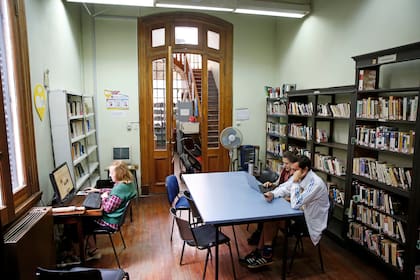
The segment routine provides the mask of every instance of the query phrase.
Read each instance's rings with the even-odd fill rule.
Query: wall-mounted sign
[[[36,110],[37,114],[42,122],[45,114],[46,106],[46,92],[44,86],[40,84],[36,84],[34,90],[34,103]]]
[[[104,90],[104,94],[106,99],[106,109],[109,110],[128,110],[129,108],[129,99],[128,95],[124,94],[117,90]]]

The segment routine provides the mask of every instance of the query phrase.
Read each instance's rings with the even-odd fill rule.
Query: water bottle
[[[248,173],[251,175],[253,175],[253,164],[254,163],[250,162],[248,164]]]

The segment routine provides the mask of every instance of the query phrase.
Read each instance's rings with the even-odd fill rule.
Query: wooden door
[[[232,25],[217,18],[202,14],[175,12],[149,16],[139,19],[139,86],[141,173],[142,193],[160,193],[165,192],[165,177],[173,173],[173,154],[175,150],[177,127],[174,113],[177,101],[181,96],[178,92],[176,77],[183,76],[188,83],[189,97],[193,101],[195,114],[200,125],[198,138],[201,142],[202,158],[201,171],[227,171],[229,164],[228,152],[219,143],[218,138],[221,131],[232,124]],[[177,33],[178,29],[196,32],[196,39],[180,41]],[[192,66],[191,58],[199,58],[199,66]],[[195,82],[199,81],[199,88],[189,80],[195,75]],[[192,68],[197,71],[193,74]],[[217,39],[210,42],[213,37]]]

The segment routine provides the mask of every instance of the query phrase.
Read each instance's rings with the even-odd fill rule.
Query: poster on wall
[[[47,104],[46,97],[46,92],[44,86],[40,84],[36,84],[34,90],[34,103],[36,110],[37,113],[41,121],[43,121],[45,113],[46,107],[46,102]]]
[[[118,111],[127,111],[129,108],[129,98],[127,94],[124,94],[117,90],[104,90],[104,94],[106,101],[106,108],[107,110]]]

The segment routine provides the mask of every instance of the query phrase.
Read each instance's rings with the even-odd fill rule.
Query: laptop
[[[259,181],[252,175],[248,173],[246,173],[246,175],[247,181],[249,186],[259,192],[264,193],[272,190],[276,188],[274,187],[265,187],[264,184]]]

